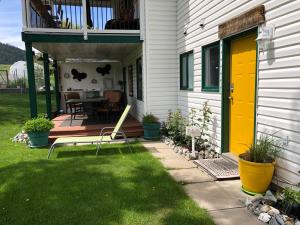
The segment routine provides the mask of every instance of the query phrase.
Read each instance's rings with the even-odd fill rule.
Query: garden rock
[[[272,208],[272,207],[268,205],[264,204],[266,205],[262,205],[262,207],[260,209],[261,212],[267,213],[270,215],[273,215],[269,213],[268,212],[273,209]]]
[[[265,213],[260,213],[258,218],[261,222],[262,221],[266,223],[270,221],[271,217],[269,214]]]
[[[280,211],[278,209],[271,207],[270,206],[270,210],[268,212],[269,215],[274,216],[280,214]]]
[[[19,133],[13,138],[12,139],[13,142],[27,142],[28,140],[28,135],[23,131]]]
[[[284,225],[285,224],[283,220],[282,216],[278,215],[276,215],[272,217],[269,223],[269,225]]]
[[[270,190],[268,190],[263,197],[264,200],[268,202],[271,202],[276,203],[277,201],[277,199],[274,195]]]

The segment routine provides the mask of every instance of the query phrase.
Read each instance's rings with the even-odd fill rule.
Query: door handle
[[[230,85],[230,91],[233,92],[234,90],[234,84],[232,82]]]

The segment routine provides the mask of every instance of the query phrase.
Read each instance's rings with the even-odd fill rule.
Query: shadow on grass
[[[69,150],[63,149],[63,151],[61,147],[56,147],[54,151],[54,152],[58,152],[56,158],[67,158],[78,157],[91,156],[95,156],[96,158],[96,145],[92,145],[90,146],[85,148],[81,146],[81,148],[78,147],[80,146],[72,146],[71,148],[75,150]],[[132,151],[124,144],[120,145],[119,144],[117,148],[115,144],[114,146],[105,145],[100,149],[98,153],[98,157],[102,155],[104,156],[115,155],[134,154],[139,152],[134,152],[134,148],[132,148]],[[86,149],[88,148],[94,148],[92,149]],[[50,156],[52,157],[50,158],[54,157],[56,156]],[[141,149],[140,152],[142,151]]]
[[[105,225],[116,224],[123,225],[146,224],[157,225],[155,224],[174,225],[213,224],[206,214],[204,210],[198,209],[194,203],[184,194],[182,188],[172,180],[158,162],[151,157],[142,147],[135,145],[135,154],[120,154],[118,148],[105,148],[99,157],[88,156],[95,151],[86,149],[84,153],[86,157],[64,158],[49,160],[24,161],[1,168],[0,173],[0,224],[29,224],[58,225],[65,224],[80,225],[101,224]],[[120,147],[121,151],[126,153],[125,147]],[[66,155],[67,152],[59,152]]]

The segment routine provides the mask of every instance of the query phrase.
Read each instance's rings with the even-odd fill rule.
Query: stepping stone
[[[219,225],[232,225],[236,224],[251,225],[266,225],[266,224],[260,221],[252,214],[248,212],[246,208],[236,208],[234,209],[228,209],[224,210],[210,211],[209,213],[212,217],[215,223]]]
[[[184,188],[188,195],[193,199],[194,199],[199,206],[204,208],[210,211],[211,210],[221,210],[231,208],[241,207],[245,207],[244,202],[240,200],[242,199],[236,198],[236,193],[235,195],[236,190],[231,190],[229,186],[226,189],[224,188],[216,182],[204,182],[206,183],[189,184],[184,186]],[[241,190],[238,191],[241,192]]]
[[[213,181],[214,179],[206,173],[202,171],[198,168],[190,168],[192,169],[188,169],[170,170],[169,172],[171,175],[177,182],[186,184],[193,183],[199,183],[204,182]]]
[[[181,157],[176,154],[172,152],[155,152],[157,153],[152,153],[153,156],[160,159],[181,159]]]
[[[183,169],[196,168],[197,166],[193,163],[184,159],[185,158],[179,157],[181,158],[173,159],[161,159],[161,163],[163,164],[165,168],[170,169]]]

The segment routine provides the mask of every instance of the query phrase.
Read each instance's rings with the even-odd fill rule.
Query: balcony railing
[[[79,29],[100,30],[140,30],[140,7],[139,0],[23,0],[23,11],[24,28],[43,28],[66,29]]]

